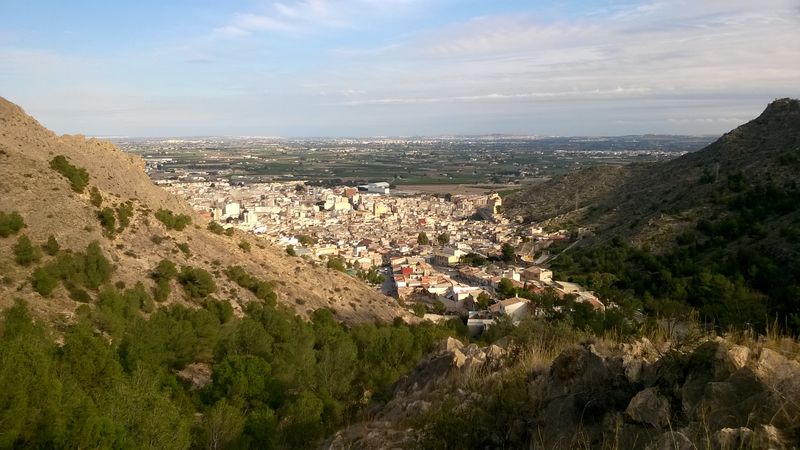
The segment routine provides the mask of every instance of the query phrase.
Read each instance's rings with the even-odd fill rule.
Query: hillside
[[[396,317],[409,317],[392,299],[381,295],[361,282],[336,271],[315,267],[302,259],[286,257],[283,251],[242,233],[230,237],[209,232],[187,204],[153,185],[143,170],[143,162],[137,157],[125,154],[109,143],[80,136],[55,136],[15,105],[0,97],[0,213],[18,212],[27,226],[21,232],[37,247],[52,235],[63,250],[82,252],[92,242],[98,242],[103,253],[114,265],[113,282],[130,286],[141,280],[148,291],[156,287],[150,273],[162,259],[170,260],[178,267],[189,266],[213,273],[217,288],[213,296],[232,303],[235,311],[241,312],[243,305],[256,299],[251,291],[240,286],[223,273],[227,267],[240,266],[253,277],[271,283],[279,302],[291,307],[303,316],[318,308],[331,308],[339,319],[348,323],[377,320],[390,321]],[[27,299],[35,312],[53,320],[62,315],[70,318],[80,303],[72,300],[64,286],[59,286],[46,298],[35,292],[28,281],[37,264],[22,266],[13,262],[12,249],[17,240],[17,235],[0,239],[0,272],[4,276],[0,288],[0,309],[9,306],[14,298]],[[75,192],[67,179],[51,167],[51,160],[62,154],[69,164],[88,173],[88,184],[79,192]],[[128,225],[121,228],[120,218],[110,214],[117,229],[110,233],[103,227],[99,214],[105,208],[117,209],[127,202],[132,206]],[[154,216],[161,209],[190,216],[193,223],[180,231],[169,229]],[[176,282],[172,281],[171,293],[163,304],[191,304]],[[91,203],[94,188],[103,200],[96,206]],[[250,243],[248,252],[239,247],[242,241]]]
[[[687,224],[723,211],[725,204],[715,192],[741,190],[744,186],[762,183],[789,184],[797,181],[797,169],[800,165],[800,100],[782,99],[771,103],[759,117],[731,131],[703,149],[666,162],[625,166],[597,166],[564,175],[510,196],[508,200],[508,215],[519,215],[529,221],[538,222],[561,219],[566,214],[571,219],[577,218],[582,225],[595,227],[604,236],[623,235],[635,241],[649,241],[662,234],[673,237]],[[574,215],[577,192],[579,215]]]
[[[607,297],[632,304],[644,298],[646,312],[677,315],[676,300],[699,310],[705,319],[723,326],[754,326],[762,330],[768,317],[794,330],[800,329],[800,199],[800,100],[782,99],[772,102],[759,117],[726,134],[706,148],[663,163],[615,168],[603,167],[571,174],[517,194],[511,199],[508,214],[559,226],[584,226],[594,229],[594,234],[552,264],[559,276],[584,282]],[[592,193],[580,196],[579,210],[556,207],[560,194],[574,192],[560,203],[569,204],[576,191]]]
[[[567,327],[524,320],[511,335],[487,346],[465,345],[452,338],[418,364],[412,372],[397,383],[390,401],[372,408],[369,418],[338,432],[325,444],[327,449],[439,448],[456,449],[495,448],[565,449],[586,448],[613,449],[797,449],[800,413],[800,367],[797,343],[791,339],[763,340],[757,343],[740,337],[719,338],[695,332],[681,340],[666,341],[644,337],[619,343],[607,337],[587,339]]]

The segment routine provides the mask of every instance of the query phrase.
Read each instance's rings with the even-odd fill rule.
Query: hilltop
[[[593,232],[575,248],[552,263],[554,268],[562,276],[585,282],[608,297],[655,299],[644,306],[650,313],[676,314],[672,301],[677,300],[699,310],[706,319],[725,326],[756,326],[762,330],[768,316],[795,330],[800,328],[800,278],[800,187],[798,177],[800,166],[800,100],[780,99],[770,104],[759,117],[727,133],[705,148],[666,162],[618,167],[599,167],[570,174],[515,194],[509,201],[508,214],[547,224],[551,227],[586,227]],[[574,200],[576,192],[578,196],[577,209]]]
[[[289,258],[284,251],[244,233],[229,236],[213,234],[184,201],[153,185],[145,173],[143,161],[138,157],[126,154],[110,143],[81,136],[56,136],[15,105],[0,97],[0,213],[18,212],[27,226],[18,233],[28,237],[37,248],[52,236],[64,252],[82,253],[91,242],[98,242],[103,255],[113,263],[112,282],[130,287],[141,281],[149,292],[157,285],[151,274],[161,260],[170,260],[179,269],[184,266],[200,269],[211,273],[217,286],[214,297],[230,302],[239,315],[247,303],[256,300],[256,295],[224,275],[227,267],[238,266],[251,276],[270,284],[279,301],[305,317],[318,308],[331,308],[339,320],[349,323],[380,320],[388,322],[397,317],[409,317],[394,301],[343,273],[318,267],[300,258]],[[53,321],[60,316],[70,318],[81,303],[61,284],[45,297],[35,292],[29,280],[36,267],[15,264],[12,251],[18,235],[0,239],[0,273],[4,274],[0,288],[0,309],[9,306],[14,298],[28,299],[31,310]],[[73,189],[69,180],[53,168],[52,162],[59,154],[77,171],[84,170],[88,180],[78,193]],[[190,218],[191,224],[180,230],[170,229],[156,217],[159,210]],[[164,305],[193,303],[173,280],[172,287]],[[127,212],[125,220],[120,217],[120,208]],[[108,220],[114,221],[113,230],[109,231]]]
[[[662,163],[596,166],[558,177],[510,196],[507,203],[508,216],[519,215],[531,222],[576,220],[585,226],[594,227],[600,236],[622,235],[636,241],[650,241],[657,236],[672,237],[693,222],[720,212],[725,208],[715,192],[728,188],[739,189],[746,183],[770,182],[777,184],[790,183],[798,178],[796,169],[800,163],[800,101],[792,99],[779,99],[770,104],[759,117],[727,133],[705,148]]]

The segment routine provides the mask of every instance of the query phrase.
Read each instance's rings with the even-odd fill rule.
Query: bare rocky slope
[[[130,286],[141,280],[150,289],[154,284],[149,275],[161,259],[169,259],[179,266],[199,267],[213,273],[218,287],[214,297],[230,301],[238,312],[245,303],[256,299],[252,293],[229,280],[223,272],[226,267],[238,265],[257,278],[272,282],[279,301],[292,307],[301,315],[322,307],[331,308],[340,320],[349,323],[364,321],[390,321],[397,317],[409,318],[409,314],[397,305],[395,301],[345,274],[314,265],[302,259],[285,256],[283,250],[270,246],[266,242],[240,232],[230,237],[211,233],[186,203],[152,184],[144,171],[142,159],[124,153],[110,143],[81,136],[57,136],[9,101],[0,97],[0,212],[19,212],[27,226],[19,233],[28,236],[35,246],[41,245],[52,234],[64,250],[82,251],[93,241],[99,242],[102,251],[115,267],[112,282],[122,282]],[[9,306],[15,298],[27,299],[32,310],[51,320],[71,316],[79,303],[70,299],[65,289],[59,286],[48,299],[34,292],[28,280],[36,265],[25,267],[15,264],[12,251],[17,235],[0,239],[0,308]],[[105,234],[98,218],[100,208],[114,207],[129,201],[133,204],[133,214],[129,226],[111,238]],[[90,182],[82,193],[73,192],[68,180],[50,167],[50,162],[56,155],[64,155],[70,164],[87,170]],[[153,214],[161,208],[192,217],[192,224],[181,231],[167,229]],[[187,302],[180,287],[173,281],[172,293],[165,304]],[[95,186],[104,200],[99,208],[91,204],[90,191]],[[191,254],[178,250],[177,244],[187,244]],[[247,252],[238,246],[243,240],[251,243]]]

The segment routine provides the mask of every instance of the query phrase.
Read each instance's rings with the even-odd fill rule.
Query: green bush
[[[153,278],[157,280],[161,280],[163,279],[168,281],[174,279],[178,274],[175,264],[170,261],[166,259],[162,259],[153,271],[152,274]]]
[[[326,263],[326,267],[335,270],[343,272],[347,271],[344,262],[341,258],[335,257],[330,257]]]
[[[39,267],[35,269],[31,277],[31,285],[36,292],[45,297],[50,296],[54,289],[57,287],[60,280],[60,275],[56,269],[52,266],[48,265],[49,266]]]
[[[293,245],[287,245],[285,249],[287,255],[290,256],[294,257],[298,255],[296,253]]]
[[[203,269],[188,266],[184,266],[178,276],[179,283],[183,286],[184,290],[189,297],[195,299],[200,298],[204,298],[216,291],[216,284],[212,275]]]
[[[37,261],[41,258],[41,251],[33,245],[29,238],[25,235],[21,235],[14,246],[13,249],[14,258],[16,263],[23,266],[28,266]]]
[[[85,261],[86,286],[92,289],[96,289],[102,284],[108,282],[113,272],[113,267],[103,254],[98,242],[94,241],[87,246]]]
[[[116,219],[113,208],[107,207],[98,212],[98,218],[101,225],[106,232],[108,236],[113,236],[116,231]]]
[[[102,196],[100,192],[96,186],[93,186],[90,191],[90,203],[94,206],[99,208],[102,204],[103,200]]]
[[[189,256],[191,256],[191,252],[188,243],[178,243],[176,245],[181,252],[188,257]]]
[[[218,235],[222,235],[225,231],[222,225],[214,221],[212,221],[208,223],[207,229],[213,233]]]
[[[41,246],[48,255],[53,256],[57,255],[60,249],[60,246],[56,239],[53,235],[49,235],[47,241]]]
[[[251,250],[251,244],[247,241],[243,240],[238,243],[239,248],[246,252],[250,252]]]
[[[234,234],[234,229],[235,228],[231,227],[224,230],[224,234],[227,236],[233,236]]]
[[[228,278],[242,287],[252,292],[256,297],[273,306],[277,300],[277,296],[273,290],[273,284],[269,282],[261,280],[249,274],[245,269],[240,266],[231,266],[226,269],[225,273]]]
[[[167,229],[182,231],[187,225],[191,224],[191,220],[190,216],[183,214],[174,214],[171,210],[160,209],[155,213],[155,217],[164,224]]]
[[[133,206],[130,201],[117,206],[116,210],[120,228],[118,229],[121,231],[129,226],[131,217],[133,216]]]
[[[50,161],[50,168],[56,171],[69,180],[72,190],[81,194],[89,182],[89,177],[88,173],[85,169],[74,166],[67,161],[66,157],[62,155],[58,155]]]
[[[22,217],[16,212],[7,213],[0,211],[0,237],[4,238],[17,233],[26,226]]]
[[[154,297],[155,301],[160,302],[166,301],[171,293],[171,284],[170,280],[166,279],[160,279],[156,281],[156,285],[154,291]]]

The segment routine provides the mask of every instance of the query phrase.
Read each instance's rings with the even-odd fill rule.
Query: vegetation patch
[[[207,229],[213,233],[218,235],[222,235],[225,231],[223,226],[218,223],[214,221],[212,221],[207,225]]]
[[[159,209],[155,214],[155,216],[159,221],[163,223],[166,228],[171,230],[182,231],[187,225],[191,224],[191,220],[190,216],[183,214],[174,214],[171,210]]]
[[[89,174],[84,168],[80,168],[70,164],[64,155],[59,155],[50,160],[50,168],[56,171],[69,180],[72,190],[78,193],[82,193],[89,182]]]
[[[102,196],[100,192],[96,186],[93,186],[90,191],[90,203],[94,206],[98,208],[102,205],[103,200]]]
[[[31,276],[31,284],[34,290],[43,296],[49,296],[62,280],[68,289],[72,287],[83,287],[95,290],[101,285],[108,282],[113,272],[113,267],[103,254],[98,243],[93,241],[87,248],[85,253],[74,253],[62,250],[56,255],[55,259],[36,269]]]
[[[41,250],[33,245],[29,238],[25,235],[21,235],[13,247],[13,253],[15,262],[22,266],[29,266],[34,263],[39,261],[41,257]]]
[[[204,269],[188,266],[184,266],[178,274],[178,281],[183,286],[184,290],[189,297],[193,299],[199,299],[207,297],[216,291],[216,284],[212,275]]]
[[[15,234],[27,226],[26,225],[21,215],[16,212],[7,213],[0,211],[0,237],[5,238]]]
[[[274,305],[277,300],[277,296],[273,290],[274,286],[273,283],[261,280],[251,275],[244,269],[240,266],[231,266],[226,269],[225,273],[228,278],[242,287],[249,290],[259,299],[269,304]]]

